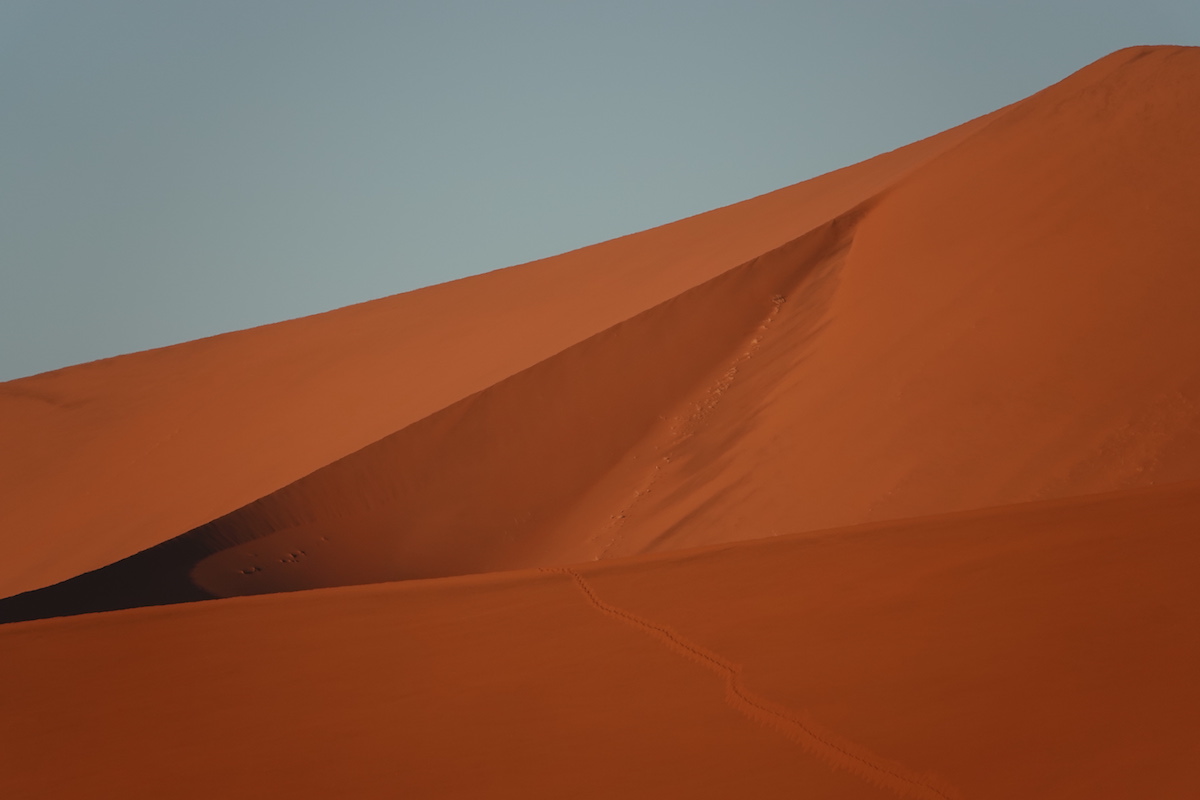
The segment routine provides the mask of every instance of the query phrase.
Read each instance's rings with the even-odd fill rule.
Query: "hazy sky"
[[[1121,46],[1150,43],[1200,44],[1200,2],[1054,0],[845,0],[817,2],[621,2],[400,2],[4,0],[0,3],[0,380],[315,312],[550,255],[753,196],[895,148],[1022,98]]]

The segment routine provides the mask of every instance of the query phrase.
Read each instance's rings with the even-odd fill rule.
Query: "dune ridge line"
[[[726,660],[669,628],[603,601],[578,571],[570,567],[541,568],[545,573],[560,573],[571,578],[590,604],[602,613],[658,639],[670,649],[725,679],[724,700],[731,708],[754,722],[777,731],[831,767],[843,769],[904,797],[920,798],[924,800],[958,800],[962,795],[933,776],[915,776],[903,767],[880,757],[827,731],[817,732],[815,722],[798,720],[795,712],[782,709],[747,689],[741,679],[741,667]]]

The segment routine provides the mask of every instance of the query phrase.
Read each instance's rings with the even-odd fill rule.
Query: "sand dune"
[[[1200,48],[1125,49],[1016,104],[925,141],[765,196],[561,256],[331,312],[0,384],[0,615],[0,677],[6,690],[4,797],[68,797],[359,796],[732,797],[1193,797],[1200,788],[1200,589],[1200,261]]]
[[[925,143],[788,190],[566,256],[310,318],[10,383],[43,418],[41,428],[17,418],[5,530],[39,529],[50,542],[32,551],[15,535],[9,591],[44,586],[184,535],[158,550],[9,607],[9,619],[158,602],[549,565],[1200,477],[1200,287],[1193,211],[1200,159],[1188,131],[1200,129],[1200,57],[1193,48],[1119,52],[1023,102]],[[63,432],[100,412],[108,417],[74,442]],[[37,386],[58,386],[57,407],[27,399]],[[46,494],[70,490],[86,501],[53,504]],[[24,469],[22,456],[34,449],[46,470]],[[79,446],[57,462],[54,444]],[[130,385],[160,396],[130,399]]]

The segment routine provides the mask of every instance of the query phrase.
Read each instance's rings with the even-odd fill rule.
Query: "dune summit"
[[[569,254],[309,317],[0,383],[0,622],[6,751],[15,757],[0,779],[9,796],[571,796],[1035,798],[1190,797],[1200,791],[1200,580],[1200,147],[1200,47],[1122,49],[1023,101],[892,153],[760,197]]]

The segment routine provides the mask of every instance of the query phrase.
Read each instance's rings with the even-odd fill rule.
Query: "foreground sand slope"
[[[301,319],[101,361],[0,384],[0,597],[51,584],[124,558],[230,512],[813,229],[867,199],[983,124],[976,122],[874,159],[752,200],[557,257]]]
[[[1187,798],[1200,786],[1200,581],[1200,484],[1195,483],[769,539],[576,567],[289,593],[0,626],[0,684],[5,687],[0,795],[8,797],[672,797]]]

